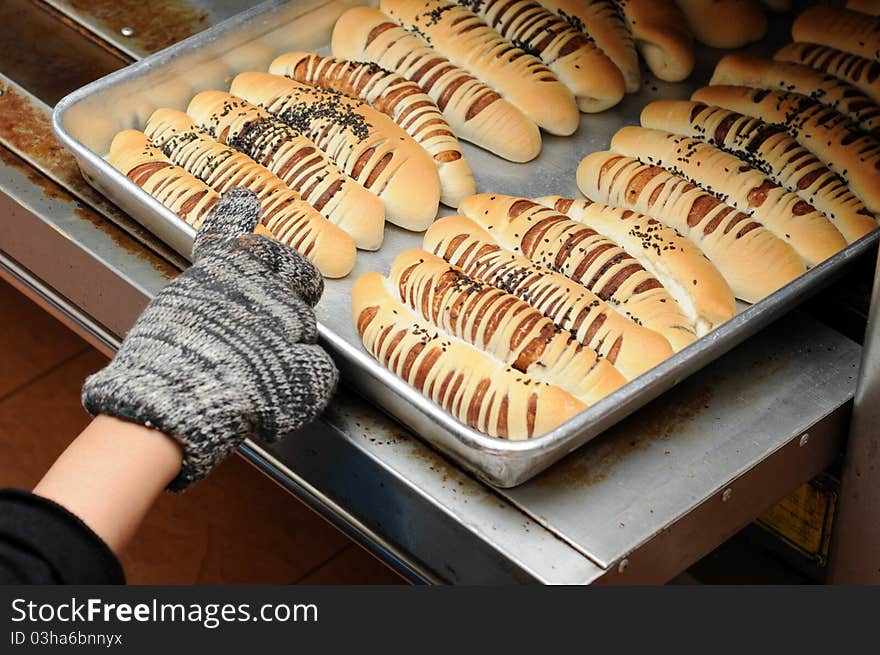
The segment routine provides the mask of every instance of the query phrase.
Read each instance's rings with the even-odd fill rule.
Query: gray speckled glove
[[[287,246],[252,232],[260,217],[260,204],[251,192],[236,188],[223,196],[198,232],[193,249],[193,265],[154,298],[129,332],[114,360],[105,368],[87,379],[82,390],[83,405],[92,415],[107,414],[154,428],[177,439],[184,450],[182,470],[168,489],[181,490],[203,477],[248,436],[272,442],[313,419],[326,407],[339,375],[330,357],[316,344],[316,322],[313,309],[323,290],[323,279],[313,265]]]

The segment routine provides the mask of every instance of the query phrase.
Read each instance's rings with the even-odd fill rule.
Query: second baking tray
[[[394,258],[403,250],[421,245],[422,236],[388,225],[383,249],[374,253],[359,251],[355,270],[344,280],[326,280],[325,292],[316,309],[322,343],[331,352],[341,371],[343,382],[391,414],[480,478],[504,488],[522,483],[740,343],[841,273],[850,261],[869,250],[876,243],[877,231],[852,245],[753,307],[740,304],[738,316],[551,432],[533,440],[516,442],[490,438],[466,426],[380,365],[363,348],[350,316],[350,291],[355,278],[368,271],[387,273]],[[225,89],[238,71],[265,70],[276,55],[289,50],[310,50],[326,53],[335,19],[351,5],[370,3],[333,0],[270,1],[72,93],[56,106],[53,125],[60,139],[74,152],[85,179],[187,258],[195,231],[107,163],[104,158],[115,132],[128,128],[142,129],[152,110],[161,107],[184,109],[193,95],[208,88]],[[636,124],[643,105],[660,98],[687,98],[693,90],[706,83],[722,52],[698,47],[698,64],[689,82],[665,84],[646,75],[640,92],[628,95],[620,105],[602,114],[582,116],[581,127],[574,136],[565,138],[543,135],[545,145],[539,158],[527,164],[512,164],[468,144],[462,144],[473,168],[480,192],[494,192],[529,197],[557,194],[576,198],[575,168],[582,157],[589,152],[606,149],[614,132],[625,124]],[[747,51],[768,55],[787,41],[788,19],[775,18],[767,39]]]

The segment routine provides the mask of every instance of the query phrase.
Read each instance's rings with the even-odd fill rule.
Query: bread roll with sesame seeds
[[[454,64],[463,68],[497,91],[540,127],[553,134],[569,135],[575,132],[579,123],[579,112],[573,94],[538,58],[511,44],[469,10],[445,0],[380,0],[380,9],[393,20],[406,29],[421,36],[440,54]]]
[[[155,146],[149,141],[144,133],[136,130],[124,130],[115,135],[111,143],[108,162],[191,226],[198,229],[214,205],[219,199],[219,195],[200,180],[174,164]]]
[[[169,159],[221,194],[235,187],[244,187],[254,192],[260,201],[262,212],[262,223],[276,239],[294,248],[312,262],[327,277],[343,277],[351,271],[355,263],[356,251],[352,237],[331,223],[286,186],[278,177],[246,156],[231,148],[218,144],[196,127],[192,119],[183,112],[169,109],[158,109],[152,114],[145,128],[145,134],[162,149]]]
[[[880,62],[874,61],[822,45],[806,43],[791,43],[779,50],[774,56],[774,60],[801,63],[822,72],[827,73],[858,88],[876,103],[880,103]]]
[[[649,216],[627,209],[594,202],[588,199],[571,199],[558,196],[547,196],[536,200],[541,204],[569,217],[611,239],[634,257],[661,282],[695,325],[698,337],[704,335],[736,315],[736,306],[734,296],[726,280],[700,249],[674,229]]]
[[[741,47],[763,38],[767,30],[767,20],[762,7],[756,0],[676,0],[686,17],[689,28],[697,40],[712,47],[729,49]]]
[[[380,199],[348,176],[313,143],[296,130],[265,111],[239,98],[221,91],[206,91],[194,96],[187,110],[188,115],[219,143],[236,149],[268,169],[329,220],[352,236],[358,247],[367,250],[376,250],[381,246],[384,233],[384,204]]]
[[[500,246],[493,237],[475,222],[463,216],[450,216],[437,220],[425,234],[423,247],[460,269],[470,277],[508,292],[536,309],[581,343],[597,352],[629,379],[634,379],[672,355],[672,347],[663,336],[625,317],[588,289],[563,275],[540,266]]]
[[[368,7],[355,7],[344,13],[335,23],[332,40],[332,50],[335,56],[357,61],[369,61],[395,72],[418,85],[435,102],[459,138],[472,143],[510,161],[523,162],[533,159],[540,153],[542,143],[539,128],[517,108],[494,90],[443,57],[417,36],[406,31],[378,10]]]
[[[804,10],[795,20],[792,27],[792,37],[795,42],[803,42],[824,45],[880,63],[880,17],[875,17],[859,12],[836,7],[817,5]]]
[[[693,44],[693,36],[687,27],[684,15],[672,0],[613,0],[632,34],[638,49],[653,74],[660,79],[669,82],[677,82],[686,79],[692,73],[695,63]]]
[[[764,58],[741,55],[728,55],[719,60],[709,85],[746,86],[756,88],[800,93],[834,109],[847,117],[866,131],[877,136],[880,131],[880,108],[875,101],[850,84],[802,64],[769,60]]]
[[[625,91],[630,94],[638,91],[641,81],[638,56],[634,40],[622,17],[611,0],[540,0],[540,4],[562,18],[575,29],[588,35],[621,72],[624,82]]]
[[[783,126],[798,143],[812,152],[849,184],[850,188],[874,214],[880,213],[880,140],[862,132],[853,123],[837,112],[801,94],[753,89],[749,87],[713,86],[700,89],[692,95],[692,100],[721,107]]]
[[[239,74],[233,81],[229,92],[274,114],[306,136],[334,160],[346,173],[384,201],[386,219],[408,230],[423,231],[436,218],[440,194],[439,176],[431,158],[416,142],[389,118],[365,103],[336,92],[304,85],[287,78],[266,73],[250,72]]]
[[[397,299],[430,324],[496,358],[538,381],[558,386],[588,405],[594,404],[626,383],[626,379],[606,359],[599,357],[595,351],[581,344],[532,307],[503,290],[469,277],[460,269],[424,250],[412,249],[399,254],[392,264],[388,279]]]
[[[683,178],[659,166],[646,164],[636,159],[608,151],[591,153],[582,160],[577,170],[578,188],[590,199],[632,209],[657,218],[680,231],[704,252],[726,279],[736,297],[750,303],[755,303],[791,282],[806,271],[806,267],[794,249],[744,212],[740,212]]]
[[[273,61],[269,69],[270,73],[285,76],[300,82],[338,91],[361,99],[388,116],[411,136],[432,158],[440,176],[441,202],[455,208],[460,201],[476,192],[476,185],[470,165],[463,153],[458,140],[435,103],[418,85],[373,63],[356,62],[304,52],[292,52],[280,56]]]
[[[695,102],[666,100],[651,103],[642,110],[641,121],[644,127],[661,129],[706,141],[736,155],[825,214],[850,244],[878,227],[875,218],[860,199],[850,191],[845,181],[828,168],[811,152],[795,141],[781,126],[765,123],[758,119],[724,109]]]
[[[490,436],[513,440],[531,439],[548,433],[585,409],[586,405],[558,387],[539,382],[497,359],[427,323],[396,299],[387,280],[377,273],[367,273],[357,280],[352,289],[352,319],[366,349],[384,366],[466,425]]]
[[[792,245],[808,267],[815,266],[844,248],[847,242],[825,215],[737,157],[696,139],[659,130],[630,126],[618,131],[612,139],[611,149],[625,156],[637,157],[677,173],[713,194],[742,212],[748,212],[765,227]]]
[[[625,91],[622,73],[599,47],[580,30],[574,28],[566,21],[534,0],[456,0],[458,4],[472,11],[505,38],[537,57],[572,91],[582,112],[593,113],[603,111],[619,103]]]
[[[555,211],[528,199],[496,194],[479,194],[464,201],[458,211],[476,222],[493,236],[503,246],[526,257],[535,263],[561,273],[591,290],[603,300],[617,307],[638,322],[664,336],[677,352],[694,341],[697,336],[694,322],[678,304],[660,280],[644,268],[640,262],[610,238]]]

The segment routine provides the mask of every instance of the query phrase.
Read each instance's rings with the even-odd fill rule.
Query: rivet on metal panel
[[[804,447],[802,446],[808,445],[807,444],[809,440],[809,433],[804,433],[800,438],[799,443],[799,447]]]
[[[732,496],[733,493],[732,488],[726,488],[722,493],[721,498],[722,502],[728,502]]]
[[[626,557],[619,562],[618,567],[618,573],[622,573],[626,570],[629,565],[629,561]]]
[[[134,36],[135,32],[134,28],[133,28],[129,26],[125,26],[121,28],[120,32],[123,36],[127,37],[131,37]]]

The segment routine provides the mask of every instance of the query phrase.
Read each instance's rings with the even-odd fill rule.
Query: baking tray
[[[381,252],[359,252],[356,267],[347,279],[326,281],[325,292],[316,309],[321,340],[339,365],[344,383],[379,406],[480,478],[503,488],[522,483],[740,343],[838,276],[852,260],[874,247],[879,233],[870,234],[756,305],[738,304],[738,316],[546,435],[532,440],[516,442],[491,438],[467,427],[379,364],[363,348],[350,317],[350,292],[353,281],[366,271],[387,272],[394,257],[403,250],[421,245],[421,236],[389,225]],[[276,55],[289,50],[310,50],[327,53],[334,20],[348,7],[369,2],[330,0],[273,0],[259,5],[216,26],[70,94],[56,106],[53,121],[58,136],[75,155],[86,180],[187,258],[195,231],[104,160],[114,133],[124,128],[142,128],[153,110],[162,106],[184,109],[193,95],[207,88],[226,88],[236,72],[265,69]],[[584,116],[575,136],[564,138],[545,135],[541,157],[527,164],[512,164],[465,143],[463,147],[473,167],[479,190],[531,197],[554,194],[578,197],[574,171],[582,155],[608,147],[612,134],[625,124],[638,124],[639,111],[647,103],[658,98],[687,98],[693,90],[707,82],[722,51],[697,47],[697,66],[689,82],[665,84],[646,74],[641,91],[627,96],[619,106],[602,114]],[[774,17],[767,39],[745,51],[768,56],[788,40],[790,17]],[[444,207],[440,214],[454,213]]]

